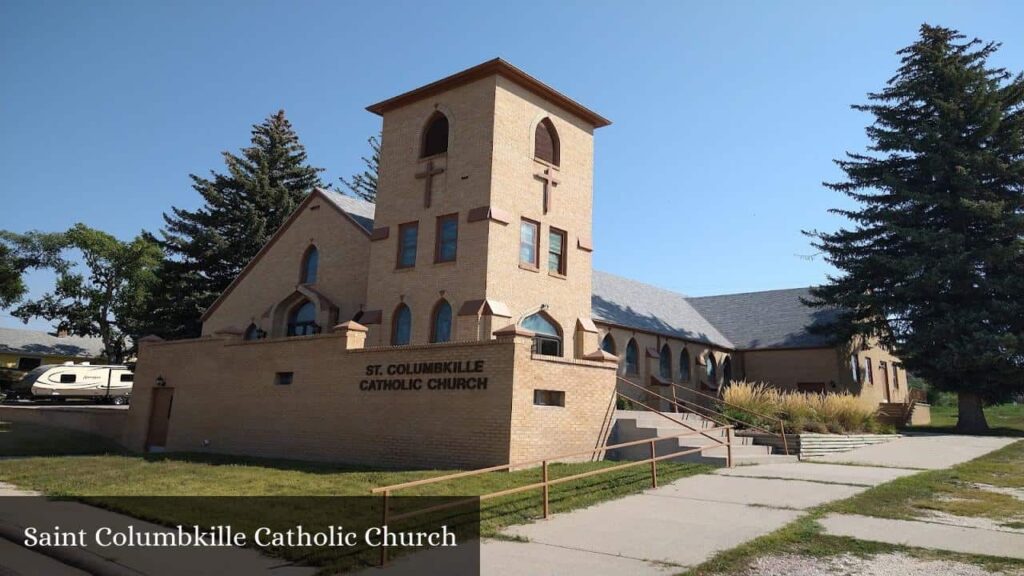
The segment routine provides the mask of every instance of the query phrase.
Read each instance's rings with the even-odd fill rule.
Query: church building
[[[830,313],[803,306],[806,288],[693,298],[591,268],[595,239],[592,231],[594,134],[611,121],[498,58],[368,107],[383,119],[377,205],[325,189],[309,195],[203,317],[203,337],[177,341],[142,339],[128,426],[130,447],[142,450],[206,451],[331,461],[380,466],[487,466],[600,447],[607,437],[615,407],[628,399],[670,411],[666,397],[701,403],[734,380],[763,381],[786,389],[818,392],[848,390],[887,404],[907,401],[906,375],[896,358],[881,348],[833,342],[809,327],[829,320]]]

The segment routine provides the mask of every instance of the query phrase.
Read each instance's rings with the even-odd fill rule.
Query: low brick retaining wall
[[[790,453],[797,455],[802,459],[834,453],[846,452],[857,448],[887,442],[901,437],[897,434],[866,434],[852,435],[805,433],[803,434],[786,434],[786,440]],[[776,453],[783,453],[783,441],[778,435],[770,435],[759,432],[739,431],[736,435],[752,437],[755,444],[772,446]]]
[[[106,437],[118,442],[122,440],[122,434],[128,413],[128,407],[78,406],[30,405],[0,405],[0,421],[30,423],[76,430]]]

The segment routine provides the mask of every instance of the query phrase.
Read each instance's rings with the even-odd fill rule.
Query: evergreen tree
[[[227,173],[212,172],[209,178],[191,175],[193,188],[203,197],[204,205],[193,211],[174,207],[171,214],[164,214],[165,223],[159,242],[168,256],[158,271],[160,282],[148,306],[152,320],[149,331],[166,338],[198,337],[201,327],[200,316],[239,274],[304,198],[316,187],[323,185],[319,176],[322,169],[309,166],[305,150],[282,109],[252,128],[251,146],[242,149],[241,154],[223,153]]]
[[[344,186],[355,196],[369,202],[375,202],[378,182],[380,153],[380,141],[379,136],[372,136],[367,140],[372,152],[371,157],[361,157],[366,169],[361,173],[353,175],[352,180],[347,180],[343,177],[339,178]]]
[[[960,431],[985,430],[984,403],[1002,401],[1024,388],[1024,77],[986,64],[999,44],[970,40],[952,29],[923,25],[917,42],[897,53],[902,57],[900,69],[881,92],[868,94],[869,104],[852,107],[873,114],[875,121],[866,131],[871,143],[866,153],[849,154],[837,163],[847,176],[845,181],[825,185],[854,199],[857,208],[831,210],[850,219],[856,226],[833,233],[809,232],[815,245],[842,274],[815,290],[810,305],[838,307],[841,311],[837,326],[842,336],[872,336],[899,354],[907,369],[928,381],[938,390],[958,393]]]

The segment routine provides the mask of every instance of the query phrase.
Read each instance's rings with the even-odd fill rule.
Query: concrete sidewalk
[[[519,567],[537,574],[536,568],[527,559],[545,558],[546,574],[670,574],[703,562],[715,554],[777,530],[801,516],[803,510],[828,502],[849,497],[867,489],[872,485],[917,472],[912,470],[873,469],[859,466],[837,466],[797,463],[783,463],[721,470],[716,473],[685,478],[659,488],[530,524],[511,527],[505,532],[530,542],[485,542],[482,549],[482,574],[521,574]],[[622,563],[629,563],[629,570],[623,571]]]
[[[892,442],[863,447],[847,452],[828,455],[812,459],[817,462],[922,469],[944,469],[971,460],[1014,443],[1019,438],[943,435],[929,434],[906,435]]]
[[[650,575],[672,574],[701,563],[719,553],[776,530],[801,516],[805,509],[849,497],[877,485],[927,469],[948,467],[1011,444],[1016,439],[951,436],[914,436],[834,456],[850,465],[808,462],[768,464],[719,470],[715,473],[682,479],[663,487],[525,525],[510,527],[506,533],[529,542],[485,541],[482,546],[482,574],[503,576],[523,574]],[[878,528],[877,534],[887,535],[891,528]]]
[[[950,551],[969,554],[1024,559],[1024,534],[1019,534],[978,528],[955,526],[924,521],[913,521],[840,514],[833,514],[822,519],[821,524],[829,535],[850,537],[863,540]]]

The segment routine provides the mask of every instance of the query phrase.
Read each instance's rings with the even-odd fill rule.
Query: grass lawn
[[[69,430],[33,424],[0,422],[0,457],[43,455],[56,454],[60,455],[79,454],[109,454],[124,453],[123,449],[108,439],[100,436]]]
[[[708,561],[686,572],[688,576],[741,573],[759,557],[788,554],[816,557],[826,557],[841,554],[870,555],[898,551],[926,559],[942,558],[978,564],[995,571],[1024,571],[1024,561],[962,554],[897,546],[826,535],[817,520],[829,513],[847,513],[891,518],[912,519],[926,515],[930,509],[959,515],[988,518],[1011,526],[1016,524],[1015,518],[1024,518],[1024,503],[1008,495],[980,491],[973,484],[985,484],[1006,488],[1024,488],[1024,440],[995,452],[947,470],[929,471],[906,477],[878,486],[851,498],[812,509],[809,513],[780,530],[719,554]]]
[[[987,421],[991,429],[990,434],[994,435],[1017,436],[1024,436],[1024,404],[1003,404],[989,407],[984,410]],[[931,406],[931,423],[927,426],[909,428],[912,430],[925,431],[952,431],[956,425],[958,416],[956,406]]]
[[[831,506],[828,511],[898,519],[914,519],[927,516],[930,510],[969,517],[982,517],[1013,526],[1024,525],[1024,501],[1007,494],[979,488],[978,484],[1013,489],[1024,489],[1024,441],[1019,441],[995,452],[949,469],[930,471],[898,479]]]
[[[33,446],[39,454],[70,454],[10,458],[0,461],[0,480],[50,495],[82,498],[142,518],[167,524],[198,521],[207,525],[213,522],[209,510],[151,506],[154,499],[141,499],[137,505],[128,500],[94,498],[126,496],[368,496],[371,488],[444,474],[452,471],[388,471],[292,461],[191,454],[145,455],[107,452],[109,447],[82,441],[79,434],[66,434],[59,430],[14,423],[6,434],[11,434],[6,444],[0,443],[0,456],[25,455]],[[557,485],[550,489],[551,512],[559,513],[641,491],[650,487],[650,466],[639,466]],[[537,482],[541,480],[541,471],[537,468],[509,473],[499,472],[401,491],[400,495],[451,496],[472,496]],[[543,514],[539,489],[483,502],[481,513],[481,534],[492,537],[504,526],[532,521]],[[244,524],[264,519],[252,506],[224,507],[211,498],[209,506],[219,507],[218,523]],[[667,483],[678,478],[711,471],[712,466],[663,462],[658,465],[659,483]],[[549,472],[552,479],[618,464],[614,461],[551,465]],[[346,559],[331,556],[293,557],[294,549],[271,552],[328,567],[340,567]],[[83,455],[91,445],[97,455]],[[17,446],[17,437],[26,440],[26,446]]]

